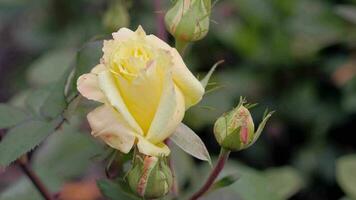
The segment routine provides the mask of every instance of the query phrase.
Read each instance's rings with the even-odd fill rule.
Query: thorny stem
[[[231,151],[221,148],[220,154],[217,162],[213,170],[210,174],[204,185],[201,188],[201,189],[194,194],[193,195],[190,199],[191,200],[196,200],[203,196],[209,190],[216,179],[224,167],[226,162],[228,159]]]
[[[54,200],[50,192],[44,184],[37,175],[31,168],[28,164],[27,161],[27,157],[23,157],[19,159],[15,162],[20,166],[21,169],[31,181],[36,188],[45,200]]]

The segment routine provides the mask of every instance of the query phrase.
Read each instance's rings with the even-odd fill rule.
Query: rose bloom
[[[204,94],[204,89],[201,84],[186,66],[177,50],[153,35],[147,35],[140,25],[135,32],[123,27],[117,32],[112,34],[114,39],[104,41],[103,56],[99,64],[92,69],[90,73],[80,76],[77,82],[78,91],[88,99],[97,101],[104,104],[89,113],[87,117],[92,131],[92,135],[100,138],[108,145],[124,153],[128,153],[136,143],[140,153],[153,156],[167,155],[171,152],[164,142],[175,130],[182,120],[186,109],[199,102]]]

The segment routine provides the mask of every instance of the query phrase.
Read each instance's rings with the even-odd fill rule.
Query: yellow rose
[[[201,84],[189,70],[176,49],[171,47],[154,35],[147,35],[140,25],[135,32],[123,27],[117,32],[113,34],[113,39],[104,41],[103,56],[98,65],[92,69],[91,73],[82,75],[77,82],[78,91],[86,98],[104,103],[87,115],[92,131],[92,135],[101,139],[110,146],[125,153],[130,151],[133,145],[137,144],[138,149],[141,153],[152,156],[167,155],[171,152],[163,141],[172,135],[182,120],[186,109],[200,101],[204,93],[204,89]]]

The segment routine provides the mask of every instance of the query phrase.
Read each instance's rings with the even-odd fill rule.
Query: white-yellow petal
[[[184,62],[182,58],[178,52],[174,47],[171,51],[173,58],[173,64],[174,62],[172,69],[173,77],[174,81],[181,90],[183,92],[185,99],[185,103],[186,109],[198,103],[202,98],[205,92],[205,90],[198,79],[195,77],[187,67]]]
[[[152,122],[159,104],[160,98],[162,94],[164,75],[163,69],[158,68],[156,64],[152,62],[152,64],[141,71],[136,79],[131,81],[119,76],[116,77],[118,88],[120,89],[121,95],[127,107],[131,114],[139,125],[143,131],[145,135],[148,131]]]
[[[115,41],[116,40],[126,40],[133,36],[136,33],[131,30],[127,28],[121,28],[116,32],[112,34],[112,35]]]
[[[146,139],[153,143],[158,143],[163,141],[167,138],[172,134],[173,134],[175,130],[183,119],[185,110],[184,98],[179,88],[173,83],[171,75],[166,75],[163,89],[162,94],[159,105],[156,111],[155,116],[152,122],[149,130],[146,136]]]
[[[180,88],[184,95],[185,99],[185,103],[186,109],[196,104],[201,100],[205,90],[199,81],[190,71],[185,64],[180,54],[176,49],[171,47],[166,43],[157,37],[153,35],[148,35],[146,38],[151,44],[163,49],[169,51],[172,56],[172,60],[173,64],[172,69],[173,78],[178,87]]]
[[[92,130],[92,135],[100,138],[107,144],[113,148],[117,149],[124,153],[128,153],[131,149],[134,144],[135,140],[135,135],[137,135],[120,114],[111,107],[106,105],[103,105],[90,112],[87,116],[88,121]]]
[[[105,96],[101,90],[99,86],[99,84],[97,75],[92,73],[87,73],[89,74],[84,74],[79,77],[77,81],[77,88],[81,95],[87,98],[88,99],[100,102],[105,102]]]
[[[95,66],[91,71],[91,73],[93,73],[97,75],[101,72],[105,70],[106,70],[106,68],[104,64],[99,64]]]
[[[118,111],[132,128],[139,134],[143,134],[142,130],[133,117],[129,111],[123,100],[115,81],[113,76],[110,71],[105,70],[105,71],[100,72],[98,76],[99,80],[99,85],[102,90],[106,95],[106,97],[111,105],[117,109]]]
[[[151,143],[151,142],[144,138],[140,136],[138,136],[138,141],[137,145],[139,152],[146,155],[155,156],[167,156],[170,154],[170,150],[167,145],[166,146],[163,142],[156,144]]]

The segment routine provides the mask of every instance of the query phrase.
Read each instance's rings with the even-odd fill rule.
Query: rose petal
[[[173,63],[174,63],[172,71],[173,75],[173,78],[178,87],[180,88],[184,95],[185,99],[185,105],[186,109],[196,104],[201,100],[203,95],[204,95],[205,90],[199,81],[191,72],[186,66],[182,58],[178,52],[174,47],[171,52],[173,57]]]
[[[117,82],[123,99],[127,107],[131,114],[135,119],[146,135],[154,118],[163,90],[165,69],[161,66],[157,66],[156,62],[152,62],[147,68],[141,71],[136,79],[132,81],[126,79],[120,76],[117,76]]]
[[[98,76],[100,88],[102,89],[103,93],[105,93],[107,98],[111,105],[115,107],[131,127],[138,133],[143,134],[142,130],[133,117],[129,111],[123,100],[113,76],[112,75],[109,71],[105,70],[105,71],[100,72]]]
[[[104,64],[99,64],[95,66],[91,71],[91,73],[93,73],[97,75],[101,72],[105,70],[106,70],[106,68]]]
[[[176,49],[171,47],[166,43],[160,39],[153,35],[148,35],[146,38],[151,44],[163,49],[168,50],[171,54],[173,58],[173,65],[172,70],[173,74],[173,78],[178,87],[180,88],[183,93],[185,100],[185,105],[186,109],[194,105],[200,101],[205,91],[202,85],[197,79],[189,70],[185,64],[181,56]]]
[[[128,153],[131,149],[134,144],[135,140],[135,135],[137,135],[124,119],[119,113],[109,106],[103,105],[90,112],[87,116],[88,121],[92,130],[92,135],[96,137],[100,137],[103,141],[113,148],[117,149],[124,153]]]
[[[141,136],[138,136],[138,141],[137,145],[139,152],[146,155],[155,156],[167,156],[170,154],[170,150],[167,145],[166,146],[163,142],[156,144],[154,144],[149,141]]]
[[[184,99],[183,95],[178,87],[174,84],[172,80],[172,75],[167,74],[165,77],[164,87],[162,93],[161,99],[153,120],[151,124],[150,128],[146,136],[147,140],[153,143],[161,142],[170,136],[176,129],[182,120],[184,115],[185,110]]]
[[[133,36],[134,34],[135,33],[131,30],[127,28],[121,28],[117,31],[118,32],[112,33],[112,35],[115,41],[116,40],[125,40]]]
[[[101,90],[99,86],[98,78],[97,75],[90,73],[86,74],[84,74],[79,77],[77,81],[77,88],[78,90],[81,94],[82,95],[88,99],[100,102],[105,102],[105,96]]]

